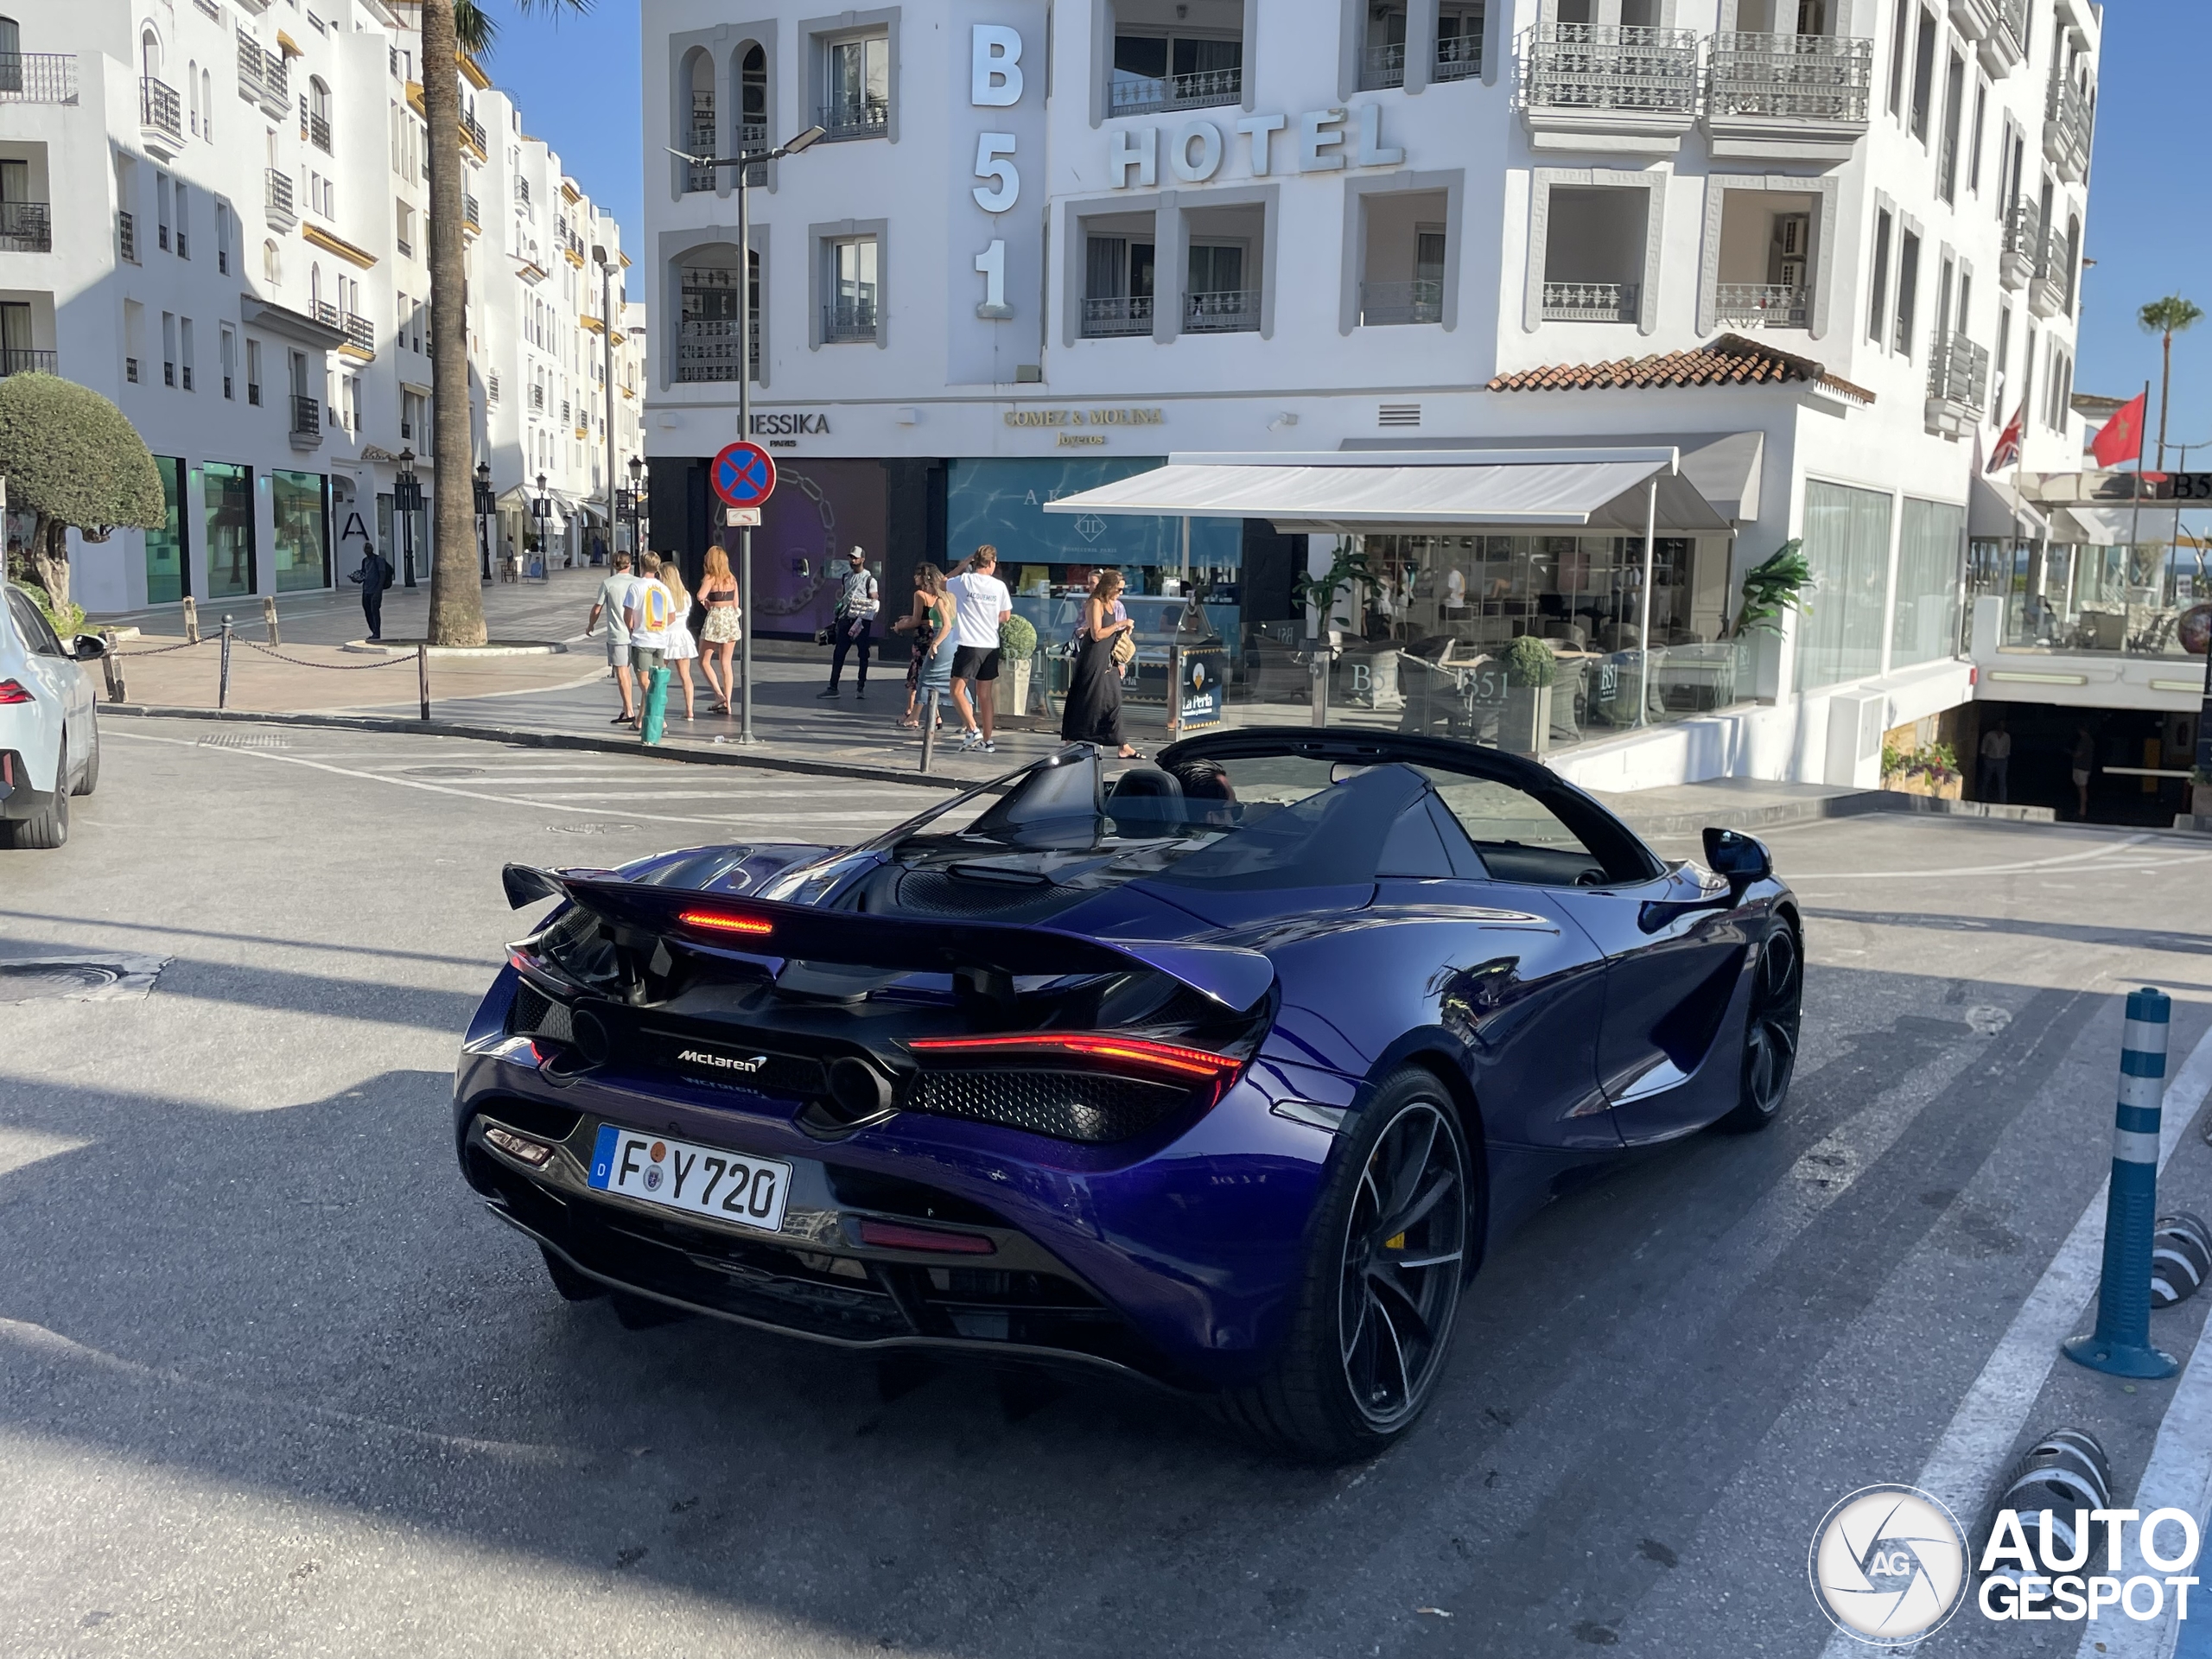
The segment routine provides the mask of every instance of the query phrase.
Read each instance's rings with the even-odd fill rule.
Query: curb
[[[986,780],[925,774],[906,768],[751,753],[742,750],[655,748],[648,750],[635,741],[499,726],[386,716],[238,710],[105,702],[98,705],[100,715],[175,719],[423,735],[489,741],[522,747],[639,755],[688,764],[727,766],[898,784],[943,791],[968,788]]]
[[[426,646],[429,659],[448,662],[569,654],[569,647],[565,641],[495,641],[474,647]],[[334,648],[353,654],[379,655],[388,658],[411,657],[416,653],[416,643],[353,639],[342,642]]]
[[[1879,814],[1941,816],[2013,822],[2056,823],[2053,809],[1980,803],[1945,801],[1897,791],[1872,790],[1728,811],[1724,802],[1716,801],[1713,810],[1700,813],[1675,812],[1660,815],[1638,815],[1631,805],[1612,804],[1612,810],[1642,835],[1658,836],[1693,835],[1711,823],[1748,830],[1780,828],[1834,819]]]

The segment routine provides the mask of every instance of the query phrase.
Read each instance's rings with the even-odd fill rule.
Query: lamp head
[[[792,137],[781,148],[781,153],[785,156],[797,155],[811,147],[826,135],[826,127],[819,124],[809,126]]]
[[[594,262],[602,267],[606,267],[610,264],[607,249],[601,245],[594,244],[592,248],[592,256]]]

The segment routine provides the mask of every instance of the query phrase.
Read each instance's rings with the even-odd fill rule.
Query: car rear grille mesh
[[[515,1034],[542,1035],[552,1040],[570,1044],[575,1039],[569,1008],[546,996],[525,981],[518,983],[509,1021],[509,1031]]]
[[[988,916],[1002,921],[1016,921],[1046,916],[1068,907],[1075,897],[1065,889],[1032,884],[1018,884],[970,879],[937,871],[918,870],[907,873],[899,883],[894,903],[898,911],[911,914],[941,916]]]
[[[918,1076],[906,1105],[909,1109],[994,1123],[1061,1140],[1096,1144],[1127,1140],[1151,1127],[1189,1098],[1185,1090],[1122,1077],[1038,1071],[928,1071]]]

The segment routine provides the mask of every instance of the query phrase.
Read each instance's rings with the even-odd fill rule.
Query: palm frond
[[[473,57],[484,55],[491,50],[498,35],[498,25],[483,8],[468,0],[452,0],[456,41],[461,48]]]

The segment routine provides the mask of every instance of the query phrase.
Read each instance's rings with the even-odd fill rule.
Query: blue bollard
[[[2149,1329],[2158,1165],[2171,1010],[2170,998],[2147,987],[2128,994],[2097,1320],[2094,1332],[2069,1339],[2062,1347],[2067,1357],[2091,1369],[2130,1378],[2160,1379],[2176,1375],[2179,1364],[2173,1357],[2151,1345]]]

